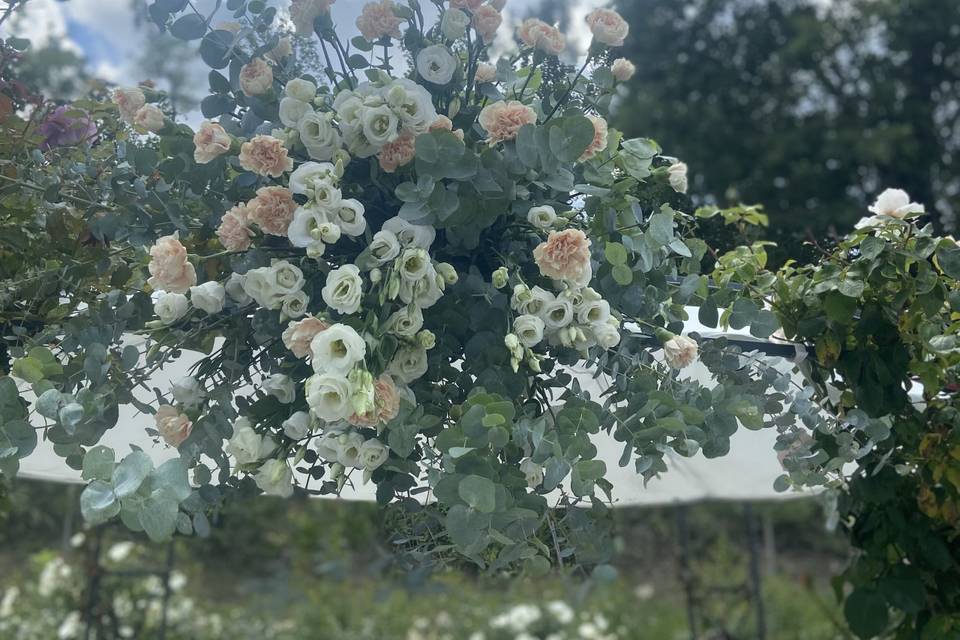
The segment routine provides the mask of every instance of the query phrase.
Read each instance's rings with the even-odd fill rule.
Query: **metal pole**
[[[756,533],[756,523],[751,503],[746,503],[744,507],[744,517],[749,555],[749,590],[756,614],[756,620],[757,640],[766,640],[766,623],[762,592],[762,579],[759,566],[759,546]]]
[[[161,621],[159,633],[159,640],[165,640],[166,636],[168,617],[168,608],[171,595],[171,587],[170,580],[172,571],[174,564],[174,555],[175,543],[172,539],[167,546],[166,565],[163,574],[163,588],[164,586],[162,605]]]
[[[679,577],[684,590],[686,601],[686,613],[691,640],[698,640],[698,608],[694,586],[694,579],[689,564],[689,531],[687,517],[687,505],[681,504],[675,508],[675,525],[680,548],[677,560]]]
[[[102,525],[96,528],[94,545],[90,555],[90,560],[88,566],[88,583],[87,587],[88,591],[86,608],[85,612],[86,624],[84,636],[84,640],[91,640],[93,631],[93,624],[95,609],[97,605],[101,574],[100,561],[100,557],[104,532],[104,528]]]

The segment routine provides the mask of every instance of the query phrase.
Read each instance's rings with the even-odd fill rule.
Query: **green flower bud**
[[[508,284],[509,274],[507,268],[502,266],[492,273],[492,284],[497,289],[502,289]]]

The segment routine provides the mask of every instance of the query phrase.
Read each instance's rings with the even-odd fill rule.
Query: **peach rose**
[[[283,344],[298,358],[304,358],[311,354],[311,342],[315,336],[329,328],[329,324],[313,316],[307,316],[298,321],[291,321],[283,332],[282,337]]]
[[[542,275],[557,280],[562,280],[577,286],[586,286],[592,278],[592,269],[590,261],[590,250],[591,242],[580,229],[567,229],[559,232],[555,231],[550,232],[548,239],[535,248],[533,254]]]
[[[113,101],[118,107],[122,119],[127,122],[132,123],[138,110],[145,105],[145,97],[142,90],[136,87],[131,88],[118,88],[113,91],[112,96]]]
[[[223,215],[216,231],[218,238],[226,250],[233,252],[245,251],[250,247],[253,233],[248,224],[248,215],[245,205],[239,205],[232,208]]]
[[[155,415],[155,421],[157,430],[166,444],[172,447],[177,447],[185,441],[189,436],[192,430],[192,423],[186,415],[181,413],[171,405],[160,405]]]
[[[614,10],[603,8],[597,8],[586,16],[586,21],[594,37],[598,41],[611,47],[622,46],[629,31],[629,24]]]
[[[186,249],[180,241],[177,233],[159,238],[150,250],[151,259],[148,266],[151,276],[147,281],[154,289],[162,290],[172,293],[186,293],[197,281],[195,267],[189,262]]]
[[[205,164],[230,150],[232,139],[219,124],[205,120],[195,134],[193,140],[195,145],[194,160],[199,164]]]
[[[608,125],[605,119],[601,117],[592,115],[585,116],[591,121],[594,127],[594,139],[579,158],[580,163],[592,158],[607,148],[608,142]]]
[[[289,11],[291,19],[295,27],[296,33],[300,35],[312,35],[314,31],[314,22],[317,17],[321,15],[327,15],[330,11],[330,6],[334,4],[336,0],[291,0]]]
[[[479,123],[487,131],[489,145],[493,146],[500,142],[514,139],[521,127],[527,124],[535,124],[537,120],[537,114],[532,108],[518,101],[499,101],[483,108],[479,115]]]
[[[293,159],[289,158],[287,150],[279,139],[268,135],[258,135],[242,144],[239,156],[239,162],[243,168],[262,176],[279,177],[284,173],[293,169]]]
[[[242,67],[239,77],[240,88],[246,96],[256,96],[266,93],[272,88],[273,82],[273,73],[269,64],[261,58],[256,58]]]
[[[395,384],[391,376],[383,374],[374,383],[374,411],[362,415],[354,413],[347,420],[356,426],[371,427],[389,422],[397,416],[399,412],[400,398]]]
[[[496,80],[497,72],[496,67],[488,63],[482,62],[477,65],[477,68],[475,74],[475,78],[478,83],[491,83]]]
[[[293,51],[292,40],[288,37],[284,37],[279,39],[276,47],[275,47],[266,54],[268,58],[274,62],[278,63],[288,56],[292,55]]]
[[[621,82],[625,82],[631,79],[636,72],[636,68],[634,64],[625,58],[618,58],[612,63],[611,70],[616,80]]]
[[[536,48],[550,55],[557,55],[562,52],[566,45],[566,38],[558,29],[541,20],[534,18],[529,18],[522,23],[518,29],[517,34],[521,41],[528,46]]]
[[[152,104],[148,104],[140,108],[133,117],[133,124],[142,129],[151,132],[156,132],[163,128],[165,118],[163,113],[159,108]]]
[[[403,20],[394,14],[394,2],[390,0],[381,0],[377,2],[370,2],[363,7],[361,15],[356,19],[356,26],[366,40],[372,42],[376,41],[383,37],[402,38],[399,27]]]
[[[461,129],[454,130],[452,121],[446,115],[438,115],[436,119],[431,124],[428,131],[438,131],[442,130],[449,131],[455,135],[460,141],[464,141],[464,131]]]
[[[397,139],[384,145],[378,154],[379,165],[386,173],[393,173],[400,167],[408,164],[414,159],[415,153],[415,138],[411,132],[404,130]]]
[[[257,190],[256,197],[247,203],[248,219],[260,227],[264,233],[277,236],[286,236],[289,225],[293,218],[294,212],[298,206],[289,190],[279,186],[267,186]]]
[[[480,35],[485,44],[492,42],[496,35],[496,33],[502,22],[502,17],[499,11],[489,5],[482,5],[473,12],[472,23],[474,27]]]

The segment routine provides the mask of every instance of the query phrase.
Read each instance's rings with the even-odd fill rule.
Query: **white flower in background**
[[[288,81],[285,86],[284,91],[286,96],[308,104],[312,102],[316,96],[317,88],[316,84],[306,79],[300,78],[295,78]]]
[[[292,97],[287,96],[281,99],[279,106],[279,117],[282,124],[287,127],[293,128],[297,128],[300,121],[306,114],[314,112],[310,104]]]
[[[352,390],[348,380],[342,375],[326,373],[322,374],[316,374],[307,380],[305,387],[307,402],[315,416],[327,422],[334,422],[346,419],[353,411],[350,399]]]
[[[238,418],[233,425],[233,433],[225,448],[226,452],[234,457],[238,465],[250,464],[270,455],[277,446],[275,441],[269,437],[263,437],[254,430],[250,421],[246,418]]]
[[[259,304],[263,307],[270,309],[276,309],[281,307],[286,297],[299,291],[305,285],[302,270],[286,261],[278,260],[268,267],[262,267],[248,271],[243,282],[244,291]]]
[[[573,304],[569,299],[558,297],[546,303],[540,313],[538,314],[545,324],[547,331],[551,332],[556,331],[570,324],[574,317]]]
[[[296,125],[301,141],[312,159],[324,161],[331,160],[343,144],[339,132],[332,123],[332,114],[322,114],[311,110],[304,113]]]
[[[403,128],[409,130],[414,134],[420,134],[429,130],[432,123],[436,121],[438,116],[433,103],[431,94],[422,86],[407,78],[402,78],[392,81],[384,90],[385,100],[398,116]]]
[[[58,628],[57,635],[57,640],[71,640],[80,638],[83,628],[83,624],[80,612],[72,610],[62,622]]]
[[[389,456],[389,452],[386,446],[377,439],[371,439],[365,441],[359,449],[358,456],[361,467],[368,471],[373,471],[379,467],[386,461]]]
[[[547,611],[553,616],[556,621],[563,625],[569,624],[574,621],[575,614],[572,608],[564,601],[556,600],[548,603],[546,607]]]
[[[148,104],[138,109],[133,118],[133,124],[149,132],[156,132],[163,128],[165,120],[163,112],[156,105]]]
[[[386,221],[382,228],[385,230],[393,232],[397,237],[401,245],[406,248],[417,247],[415,248],[429,249],[435,239],[436,233],[434,227],[427,225],[415,225],[399,217],[394,217]]]
[[[617,81],[624,82],[629,81],[634,75],[636,71],[636,67],[632,62],[625,58],[617,58],[612,64],[611,69],[612,73]]]
[[[380,106],[366,108],[361,114],[360,122],[364,138],[374,147],[378,148],[396,139],[399,133],[398,129],[399,118],[387,104]]]
[[[330,6],[334,4],[336,0],[291,0],[289,8],[290,18],[294,25],[297,35],[313,35],[314,31],[314,24],[317,17],[329,14],[330,10]]]
[[[446,85],[451,81],[458,66],[458,61],[445,46],[437,44],[429,46],[420,51],[417,56],[416,65],[417,71],[424,80],[439,85]]]
[[[491,620],[490,626],[494,628],[506,628],[516,633],[520,633],[525,631],[533,624],[540,620],[542,616],[542,612],[536,605],[524,604],[514,606],[506,612],[497,616]]]
[[[495,81],[497,76],[497,70],[495,66],[489,63],[484,62],[480,62],[477,66],[475,73],[475,79],[477,83],[491,83]]]
[[[557,215],[555,210],[552,206],[546,205],[532,207],[528,212],[527,217],[528,222],[535,227],[542,230],[548,230],[554,225],[557,219]]]
[[[388,373],[401,382],[408,384],[423,376],[428,371],[427,351],[421,346],[404,345],[399,349],[388,367]]]
[[[200,405],[206,397],[206,392],[196,378],[191,376],[186,376],[171,384],[171,391],[176,402],[186,407],[192,408]]]
[[[38,579],[38,594],[44,598],[48,598],[52,595],[69,580],[72,574],[72,568],[65,562],[63,558],[58,556],[49,561],[43,568]]]
[[[12,586],[4,592],[3,597],[0,601],[0,623],[5,619],[12,617],[14,610],[14,606],[20,594],[19,588],[15,586]]]
[[[524,474],[528,487],[533,488],[540,486],[542,484],[544,477],[544,471],[541,465],[533,462],[531,458],[526,458],[521,463],[519,467],[520,471]]]
[[[243,285],[245,277],[241,274],[236,273],[232,273],[224,286],[226,294],[239,305],[244,306],[253,299],[245,292]]]
[[[107,553],[108,560],[119,564],[129,558],[135,547],[134,543],[129,541],[122,541],[111,546]]]
[[[335,206],[342,197],[336,185],[339,179],[336,167],[328,162],[305,162],[295,169],[290,176],[289,183],[289,188],[292,193],[304,195],[308,198],[308,205],[313,204],[323,207]]]
[[[555,296],[550,292],[536,285],[532,290],[523,284],[515,286],[511,302],[511,308],[515,311],[521,314],[536,315],[541,315],[548,303],[554,302]]]
[[[276,63],[280,63],[285,58],[293,54],[293,47],[292,40],[288,37],[283,37],[278,40],[277,45],[266,54],[270,60]]]
[[[869,211],[880,216],[886,216],[898,219],[902,219],[912,214],[925,212],[924,205],[911,202],[908,194],[904,191],[900,189],[887,189],[879,195],[874,204],[869,207]]]
[[[286,436],[293,440],[299,440],[304,438],[311,432],[312,424],[312,420],[308,412],[298,411],[293,414],[281,424]]]
[[[592,326],[591,330],[598,345],[604,349],[611,349],[617,346],[621,339],[619,328],[619,322],[611,316],[606,323],[599,323]]]
[[[531,348],[543,341],[545,325],[544,321],[540,318],[533,315],[526,314],[516,317],[513,323],[513,331],[518,337],[521,343],[524,347]]]
[[[353,314],[359,309],[363,293],[363,281],[359,273],[359,268],[352,264],[348,264],[333,270],[327,274],[326,281],[321,293],[323,299],[326,304],[340,313],[346,315]]]
[[[301,317],[306,313],[309,300],[308,296],[302,291],[297,291],[283,297],[281,307],[281,313],[283,317],[295,319]]]
[[[178,293],[161,293],[154,305],[154,311],[164,324],[172,324],[186,315],[189,309],[189,301],[185,295]]]
[[[669,184],[674,190],[680,193],[686,193],[688,189],[688,168],[686,164],[682,162],[674,162],[667,170]]]
[[[357,237],[362,235],[366,229],[365,208],[357,199],[343,199],[330,209],[330,220],[339,227],[342,232],[347,235],[353,237]]]
[[[366,344],[357,331],[348,325],[340,324],[335,324],[315,335],[311,342],[312,366],[317,373],[330,373],[345,376],[358,364],[362,362],[366,354]]]
[[[210,314],[214,314],[219,313],[223,309],[225,301],[225,289],[219,282],[213,281],[209,281],[199,285],[190,287],[190,300],[193,306]]]
[[[388,230],[381,230],[374,234],[370,244],[367,250],[376,265],[381,266],[395,259],[400,254],[401,246],[396,234]]]
[[[664,357],[668,365],[675,369],[681,369],[691,364],[697,359],[698,353],[698,346],[697,342],[690,338],[685,336],[674,336],[666,341],[663,346],[664,352]]]
[[[262,389],[270,395],[275,397],[280,402],[284,404],[288,404],[293,402],[296,396],[296,390],[293,380],[287,375],[280,373],[276,373],[268,377],[262,384]]]
[[[112,98],[113,102],[117,105],[122,119],[129,123],[133,122],[137,112],[146,104],[146,99],[142,90],[136,87],[129,87],[125,88],[118,88],[113,91]]]
[[[589,325],[607,322],[611,315],[609,303],[602,299],[600,300],[583,300],[580,304],[576,306],[576,318],[578,323],[585,325]]]
[[[200,164],[210,163],[217,157],[226,153],[230,150],[232,139],[226,132],[221,125],[208,121],[204,121],[194,135],[193,141],[195,145],[194,160]]]
[[[293,492],[293,476],[289,464],[284,460],[271,459],[264,462],[254,477],[257,486],[267,495],[274,495],[285,498],[291,496]]]
[[[353,432],[340,435],[337,439],[337,461],[345,467],[352,468],[361,468],[360,456],[360,452],[364,442],[364,437],[359,433]]]
[[[464,36],[470,23],[470,19],[468,15],[456,8],[449,8],[444,13],[441,22],[441,31],[446,39],[451,40],[456,40]]]

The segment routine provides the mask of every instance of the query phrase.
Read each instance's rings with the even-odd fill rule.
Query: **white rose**
[[[466,13],[455,8],[449,8],[444,13],[441,23],[441,31],[446,39],[451,40],[457,40],[465,35],[470,22],[470,18]]]
[[[583,300],[576,308],[576,315],[578,323],[585,325],[604,323],[610,318],[610,308],[609,303],[603,300]]]
[[[344,265],[328,273],[325,285],[322,290],[322,297],[326,304],[340,313],[347,315],[355,313],[361,305],[363,281],[359,273],[359,268],[354,265]]]
[[[606,322],[592,325],[591,330],[597,343],[604,349],[611,349],[615,347],[619,344],[621,337],[618,329],[619,323],[612,317]]]
[[[348,380],[340,375],[325,373],[315,375],[308,379],[305,385],[305,391],[308,405],[315,416],[327,422],[335,422],[346,419],[352,412],[351,397],[352,389]]]
[[[869,211],[880,216],[886,216],[898,219],[904,219],[908,214],[919,213],[924,213],[925,209],[924,205],[910,202],[909,195],[904,191],[900,189],[885,189],[878,197],[872,206],[869,207]]]
[[[223,309],[225,301],[225,289],[219,282],[213,281],[209,281],[199,285],[190,287],[190,299],[194,307],[198,308],[210,314],[214,314],[219,313]]]
[[[546,303],[538,315],[544,322],[548,331],[553,332],[569,325],[573,318],[573,307],[572,302],[568,299],[558,297]]]
[[[634,64],[625,58],[618,58],[612,63],[611,70],[616,80],[621,82],[625,82],[631,79],[636,72],[636,68]]]
[[[302,316],[306,313],[309,300],[307,294],[302,291],[297,291],[283,297],[281,307],[282,315],[288,318],[298,318]]]
[[[253,476],[258,487],[267,495],[273,495],[286,498],[291,496],[293,492],[293,476],[289,464],[284,460],[271,459],[263,463],[258,472]]]
[[[361,468],[360,452],[364,442],[363,436],[355,431],[349,433],[340,435],[337,439],[337,461],[345,467]]]
[[[535,227],[542,230],[546,230],[551,228],[557,220],[557,215],[554,208],[548,205],[534,206],[528,211],[527,218],[528,222]]]
[[[308,103],[288,96],[283,98],[280,102],[279,107],[279,117],[282,124],[287,127],[293,128],[297,128],[300,121],[306,114],[312,112],[312,106]]]
[[[361,125],[363,135],[367,142],[375,148],[379,148],[386,144],[395,140],[398,135],[399,118],[388,105],[383,106],[366,108],[361,114]]]
[[[149,104],[138,109],[134,116],[133,121],[134,124],[149,132],[156,132],[164,127],[165,117],[162,111],[154,105]]]
[[[172,324],[186,315],[189,309],[189,302],[185,295],[177,293],[167,293],[165,292],[160,294],[154,306],[154,311],[164,324]]]
[[[416,66],[418,72],[424,80],[439,85],[446,85],[451,81],[458,65],[458,61],[445,46],[437,44],[426,47],[417,55]]]
[[[475,74],[475,79],[477,83],[491,83],[495,81],[497,76],[497,70],[495,66],[488,63],[482,62],[477,65],[477,68]]]
[[[532,348],[541,342],[544,334],[545,324],[541,318],[533,315],[521,315],[514,319],[513,327],[513,331],[518,337],[523,347]]]
[[[287,375],[281,373],[277,373],[268,377],[262,384],[262,389],[274,397],[283,404],[289,404],[294,401],[296,394],[296,390],[293,380]]]
[[[405,247],[416,247],[424,249],[429,249],[435,239],[436,233],[435,229],[431,226],[427,225],[415,225],[399,217],[394,217],[386,221],[383,225],[382,229],[390,231],[396,235],[401,245]]]
[[[396,379],[406,384],[410,383],[424,375],[428,370],[427,352],[423,347],[405,345],[398,350],[388,368],[388,372]]]
[[[244,276],[237,273],[232,273],[225,285],[225,291],[228,296],[241,306],[245,305],[251,301],[250,297],[243,289]]]
[[[206,396],[205,391],[197,379],[191,376],[186,376],[171,385],[171,391],[176,402],[186,407],[198,407]]]
[[[132,123],[138,110],[145,105],[145,96],[142,90],[136,87],[130,88],[118,88],[113,91],[112,97],[113,101],[118,107],[122,119]]]
[[[321,114],[314,111],[309,111],[304,114],[296,125],[302,142],[311,158],[324,161],[331,160],[343,144],[339,133],[332,123],[332,114]]]
[[[317,373],[331,373],[346,376],[355,365],[363,361],[366,354],[366,345],[364,340],[352,327],[342,324],[334,324],[327,329],[318,333],[311,341],[312,366]]]
[[[691,364],[697,359],[698,353],[698,344],[691,338],[684,336],[675,336],[665,342],[663,347],[665,360],[669,366],[675,369],[681,369]]]
[[[544,471],[542,466],[533,462],[531,458],[526,458],[521,463],[519,468],[524,475],[529,488],[534,488],[542,484],[544,477]]]
[[[360,448],[358,457],[361,465],[366,471],[373,471],[382,465],[389,458],[389,452],[386,446],[378,440],[374,438],[365,441]]]
[[[292,440],[299,440],[304,438],[311,432],[312,422],[309,412],[299,411],[293,414],[286,420],[282,424],[285,435]]]
[[[374,235],[367,251],[376,265],[383,265],[399,256],[401,246],[396,234],[387,230],[381,230]]]
[[[225,448],[227,453],[234,457],[238,465],[249,464],[269,455],[277,445],[272,438],[264,438],[253,429],[249,420],[245,418],[238,418],[233,426],[233,433]]]
[[[351,237],[357,237],[363,234],[366,229],[365,209],[362,203],[355,199],[341,199],[330,211],[330,220],[339,226],[342,232]]]
[[[306,103],[312,102],[316,95],[317,88],[315,84],[308,80],[300,78],[295,78],[287,82],[284,89],[285,95],[293,99]]]
[[[675,190],[680,193],[686,193],[688,188],[688,176],[687,178],[688,169],[686,164],[682,162],[676,162],[667,169],[669,185]]]
[[[415,305],[406,305],[391,315],[387,320],[384,327],[385,332],[404,337],[413,337],[419,332],[423,325],[424,319],[421,309]]]

